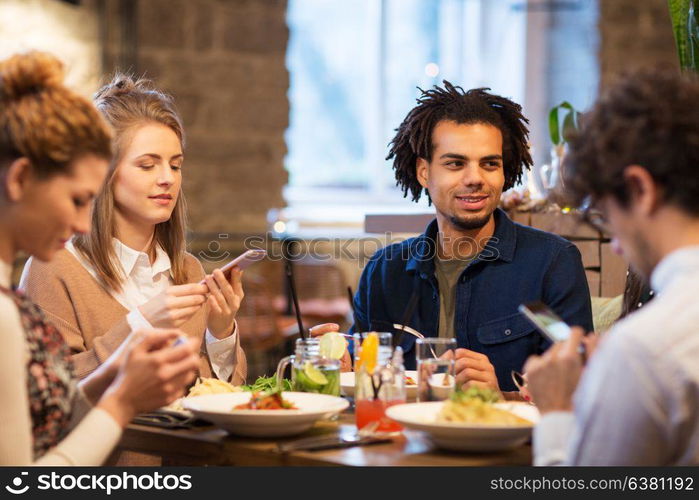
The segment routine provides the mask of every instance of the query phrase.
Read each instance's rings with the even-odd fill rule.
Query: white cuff
[[[539,466],[566,465],[569,441],[572,435],[575,424],[575,418],[572,412],[561,412],[551,412],[543,415],[534,430],[532,442],[533,446],[534,461],[534,465]]]
[[[221,380],[227,381],[233,373],[236,352],[237,340],[237,322],[234,322],[233,332],[228,337],[221,339],[215,338],[207,328],[205,335],[207,353],[213,370],[217,378]]]
[[[83,389],[80,385],[77,385],[72,408],[71,420],[69,425],[69,429],[72,429],[77,426],[80,421],[87,415],[89,411],[93,409],[93,405],[87,397]]]
[[[132,332],[141,329],[149,329],[153,328],[152,324],[147,320],[138,307],[136,307],[127,314],[126,319],[130,327]]]
[[[82,420],[75,429],[71,432],[54,448],[48,451],[45,455],[35,462],[35,465],[46,465],[94,466],[102,465],[117,444],[122,434],[122,428],[109,413],[100,408],[93,408]]]

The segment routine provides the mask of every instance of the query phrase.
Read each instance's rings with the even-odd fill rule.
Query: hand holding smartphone
[[[538,301],[520,305],[519,310],[543,335],[553,342],[563,342],[569,338],[571,331],[570,327],[555,312],[542,302]]]
[[[566,341],[571,335],[571,327],[550,308],[542,302],[538,301],[520,305],[518,309],[541,333],[553,343],[562,342]],[[586,355],[585,346],[581,343],[579,351],[585,361]]]
[[[222,267],[220,268],[226,278],[230,278],[232,269],[236,267],[242,271],[254,263],[264,259],[267,254],[266,250],[256,249],[252,250],[248,250]],[[199,284],[205,284],[206,280],[202,280]]]

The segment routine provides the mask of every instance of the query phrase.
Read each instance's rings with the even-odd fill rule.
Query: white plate
[[[347,396],[352,397],[354,396],[355,384],[355,376],[354,372],[342,372],[340,375],[340,385],[342,393]],[[417,396],[417,385],[406,385],[406,399],[413,402]],[[417,384],[417,371],[411,370],[406,370],[404,375],[411,377]]]
[[[193,417],[193,413],[188,410],[182,408],[183,404],[184,398],[179,398],[169,405],[159,408],[158,411],[167,414],[182,418],[188,418]]]
[[[436,418],[444,402],[424,402],[391,406],[386,411],[386,415],[409,429],[419,430],[427,433],[432,441],[439,447],[450,450],[465,451],[493,451],[514,448],[527,442],[530,438],[533,427],[540,418],[539,412],[535,406],[526,403],[512,402],[495,403],[497,407],[507,410],[532,422],[532,426],[482,426],[471,424],[448,422],[436,422]]]
[[[235,406],[249,402],[251,392],[213,394],[186,398],[183,402],[184,406],[198,417],[211,422],[217,426],[237,435],[261,437],[274,437],[295,435],[306,431],[318,420],[328,418],[343,411],[350,404],[346,400],[338,397],[320,394],[293,392],[284,392],[282,397],[295,405],[299,409],[289,410],[262,410],[234,409]]]

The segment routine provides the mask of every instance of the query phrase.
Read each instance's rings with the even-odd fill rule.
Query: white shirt
[[[558,412],[545,415],[535,429],[533,442],[536,465],[699,465],[699,301],[699,245],[678,250],[665,257],[652,273],[651,284],[656,293],[656,298],[617,324],[609,331],[586,367],[574,397],[574,413]]]
[[[171,271],[171,262],[168,255],[160,246],[156,247],[156,259],[151,265],[149,256],[144,252],[137,251],[125,245],[116,238],[112,238],[114,249],[125,277],[121,291],[111,291],[112,296],[123,306],[128,310],[127,320],[132,330],[143,328],[152,328],[151,324],[142,314],[139,307],[157,295],[166,291],[168,287],[174,284]],[[217,339],[207,329],[205,335],[207,353],[213,370],[217,377],[222,380],[228,380],[233,371],[237,330],[236,324],[231,335],[223,339]],[[70,240],[66,245],[66,249],[71,252],[92,276],[99,281],[97,273],[92,264],[83,257]]]
[[[103,464],[120,438],[122,430],[119,424],[104,410],[92,407],[82,392],[78,389],[73,406],[73,416],[70,433],[58,444],[35,462],[33,460],[33,438],[27,386],[27,359],[29,354],[19,312],[11,298],[4,294],[0,294],[0,335],[2,335],[3,347],[0,351],[0,392],[0,423],[0,465],[77,465],[86,466]],[[12,266],[0,259],[0,285],[10,289]]]

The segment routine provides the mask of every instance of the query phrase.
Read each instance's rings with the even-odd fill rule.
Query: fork
[[[416,330],[408,326],[402,325],[397,323],[392,325],[396,329],[402,330],[418,338],[423,339],[425,338],[425,336]]]
[[[190,428],[197,419],[196,417],[179,418],[169,414],[152,412],[150,413],[146,413],[140,414],[133,418],[132,422],[136,424],[153,426],[167,428]]]
[[[396,329],[398,329],[410,334],[420,339],[425,339],[425,336],[416,330],[408,326],[395,323],[393,326]],[[434,349],[430,344],[430,349],[434,357],[438,358]]]

